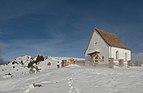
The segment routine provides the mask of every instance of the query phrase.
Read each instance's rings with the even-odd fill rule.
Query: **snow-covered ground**
[[[86,66],[72,65],[62,68],[56,68],[56,65],[57,61],[61,61],[65,57],[51,57],[46,60],[41,62],[40,63],[39,65],[42,69],[42,71],[38,73],[30,74],[28,72],[29,69],[21,66],[17,64],[14,64],[15,68],[14,69],[12,64],[6,65],[8,66],[0,66],[0,93],[143,93],[143,67],[132,67],[128,68],[124,67],[116,67],[112,69],[113,68],[100,67]],[[49,68],[47,65],[48,61],[52,63],[52,66]],[[13,75],[4,75],[7,74],[10,73]],[[4,71],[1,70],[3,69]]]

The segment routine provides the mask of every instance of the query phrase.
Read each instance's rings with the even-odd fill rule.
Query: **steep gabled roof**
[[[100,29],[95,28],[95,30],[98,34],[99,32],[99,34],[108,45],[111,46],[121,48],[130,50],[127,46],[123,44],[117,36],[112,33],[106,32]]]

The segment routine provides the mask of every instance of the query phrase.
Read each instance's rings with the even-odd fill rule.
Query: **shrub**
[[[41,68],[40,69],[37,65],[35,68],[37,72],[40,72]]]
[[[39,56],[39,54],[36,59],[36,63],[41,62],[39,61],[44,61],[44,57],[43,56]]]
[[[19,64],[15,61],[13,61],[12,64]]]
[[[32,66],[29,71],[30,75],[31,74],[36,72],[36,68],[33,66]]]
[[[33,67],[34,62],[30,62],[29,64],[28,62],[28,68],[29,68]]]
[[[21,65],[24,65],[23,61],[21,61]]]

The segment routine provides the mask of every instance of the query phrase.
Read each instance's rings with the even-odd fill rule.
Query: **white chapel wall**
[[[109,47],[102,38],[95,30],[94,32],[91,39],[89,43],[89,45],[86,52],[85,53],[85,58],[88,54],[89,53],[90,53],[96,50],[99,50],[100,52],[100,54],[99,54],[102,59],[102,56],[104,56],[104,61],[107,62],[109,57],[109,48],[107,47]]]
[[[127,61],[131,60],[131,50],[124,49],[115,47],[110,47],[109,50],[110,52],[109,53],[110,57],[115,59],[115,61],[117,57],[116,53],[118,50],[118,59],[124,59],[122,60]],[[110,48],[111,48],[111,49],[110,50]]]

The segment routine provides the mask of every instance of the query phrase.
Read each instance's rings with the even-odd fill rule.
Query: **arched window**
[[[120,52],[116,51],[116,58],[118,61],[119,57],[119,53]]]
[[[104,56],[102,56],[102,60],[104,60]]]
[[[125,53],[125,61],[127,61],[127,53]]]
[[[102,55],[101,60],[104,61],[104,56],[103,57]]]

